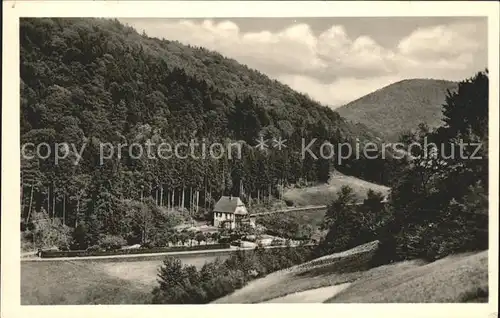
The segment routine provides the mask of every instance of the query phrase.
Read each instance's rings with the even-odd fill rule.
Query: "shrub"
[[[205,234],[201,232],[197,232],[195,235],[194,239],[198,242],[198,244],[199,246],[202,241],[206,241],[207,239],[207,238]]]
[[[88,229],[86,224],[83,222],[79,222],[73,231],[72,236],[71,250],[80,250],[87,249],[89,246],[89,240],[87,236]]]
[[[43,211],[34,214],[33,221],[34,227],[32,232],[33,236],[32,236],[34,243],[35,247],[44,249],[42,248],[56,247],[60,249],[68,249],[71,243],[71,234],[70,236],[71,229],[67,226],[63,225],[58,219],[50,220],[47,214]]]
[[[85,250],[91,252],[102,250],[100,249],[102,248],[98,245],[93,245],[91,246],[90,246]]]
[[[33,243],[33,234],[31,231],[27,230],[23,232],[21,232],[21,250],[24,251],[31,251],[35,250],[35,246]]]
[[[120,236],[112,235],[104,235],[100,237],[99,244],[100,247],[106,250],[115,250],[119,249],[123,246],[126,245],[126,240]]]
[[[221,237],[218,239],[218,243],[222,244],[226,244],[231,242],[231,238],[229,237]]]

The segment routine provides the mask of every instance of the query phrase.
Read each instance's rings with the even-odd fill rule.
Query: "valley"
[[[465,55],[479,59],[473,67],[445,72],[447,53],[433,62],[433,51],[416,58],[420,51],[407,46],[411,32],[384,49],[366,35],[351,39],[342,27],[331,26],[317,37],[306,22],[276,33],[243,31],[235,22],[179,22],[177,28],[206,28],[195,44],[175,38],[152,35],[167,29],[168,23],[154,31],[133,27],[142,22],[113,18],[21,18],[19,27],[20,51],[20,179],[21,301],[22,305],[316,303],[489,302],[489,230],[489,71],[476,69],[483,62],[475,52]],[[335,109],[330,102],[359,93],[359,82],[378,89]],[[474,160],[462,154],[461,141],[480,144]],[[268,41],[274,45],[295,43],[293,47],[278,52],[261,43]],[[234,54],[242,43],[258,39],[244,54]],[[438,154],[436,145],[450,145],[454,155]],[[383,148],[394,141],[401,141],[402,151]],[[385,78],[405,78],[384,87]],[[213,47],[201,45],[214,38]]]

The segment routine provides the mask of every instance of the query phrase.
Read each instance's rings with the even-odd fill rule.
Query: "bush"
[[[33,234],[31,231],[27,230],[23,232],[21,232],[21,250],[24,251],[31,251],[35,250],[35,246],[33,243]]]
[[[142,245],[141,243],[141,248],[147,249],[151,249],[155,247],[153,243],[149,241],[146,242],[145,241]]]
[[[47,214],[43,211],[34,213],[33,222],[32,238],[34,242],[35,247],[40,248],[47,248],[55,246],[61,249],[68,249],[71,243],[71,234],[70,236],[71,229],[67,226],[63,225],[58,219],[50,220]]]
[[[229,237],[219,237],[218,242],[220,244],[227,244],[231,242],[231,238]]]
[[[390,214],[381,202],[382,196],[370,190],[367,194],[367,198],[361,206],[356,205],[357,199],[352,188],[344,185],[337,193],[337,198],[329,205],[325,218],[325,222],[324,227],[329,230],[326,235],[320,242],[318,248],[318,254],[323,255],[344,251],[359,245],[379,239],[381,234],[381,229],[385,227],[390,218]]]
[[[126,243],[125,239],[120,236],[112,235],[103,235],[99,240],[99,246],[105,250],[115,250],[119,249],[123,246],[127,244]]]
[[[85,250],[89,252],[94,252],[102,250],[100,249],[102,248],[98,245],[92,245],[94,246],[90,246]],[[72,251],[76,253],[80,252],[82,251]],[[67,255],[69,256],[71,252],[66,254]],[[59,257],[57,256],[52,256],[55,257]],[[64,256],[63,254],[62,256]],[[44,257],[43,255],[42,257]],[[45,257],[47,257],[46,255]]]

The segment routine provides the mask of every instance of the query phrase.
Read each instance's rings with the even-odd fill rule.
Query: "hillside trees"
[[[199,271],[193,266],[183,265],[179,259],[168,257],[163,263],[159,270],[158,279],[158,285],[152,291],[153,298],[152,302],[156,304],[202,304],[207,303],[229,294],[254,279],[275,271],[281,269],[310,260],[313,256],[312,250],[307,247],[288,247],[270,250],[261,248],[249,251],[238,251],[232,254],[224,261],[218,259],[205,263]]]
[[[395,236],[398,258],[424,257],[434,259],[456,252],[484,249],[488,247],[488,102],[488,71],[478,73],[473,77],[459,83],[457,91],[448,94],[443,110],[445,125],[434,131],[429,131],[422,125],[419,134],[414,135],[412,140],[423,144],[426,138],[428,146],[413,153],[414,157],[391,192],[394,213],[393,230],[398,232]]]
[[[194,214],[201,205],[208,210],[222,194],[242,195],[249,202],[279,195],[278,187],[303,180],[310,182],[324,182],[334,167],[332,160],[301,157],[302,140],[308,141],[316,138],[315,153],[322,142],[335,143],[361,136],[368,140],[375,136],[365,127],[354,126],[346,122],[330,109],[321,105],[260,73],[207,50],[184,46],[175,42],[149,38],[118,22],[104,19],[22,19],[20,27],[21,59],[21,144],[28,144],[27,153],[33,153],[42,142],[51,147],[51,154],[44,158],[22,159],[21,215],[25,222],[30,222],[32,213],[44,208],[51,220],[60,219],[62,224],[74,227],[93,218],[96,228],[132,240],[138,233],[122,222],[128,212],[124,199],[138,203],[150,200],[170,211],[179,210]],[[167,158],[147,158],[146,145],[151,142],[154,155],[160,143],[176,144],[184,142],[189,144],[191,140],[206,144],[206,157],[202,159],[202,145],[194,153],[200,158]],[[211,158],[208,147],[215,143],[229,144],[235,142],[242,144],[242,158],[229,157],[227,150],[219,159]],[[55,160],[55,143],[67,143],[69,147],[67,158]],[[281,151],[273,147],[272,138],[287,138],[286,148]],[[259,135],[268,140],[268,147],[264,151],[254,148]],[[141,146],[144,152],[140,157],[137,147],[129,147],[135,143]],[[359,165],[351,174],[362,174],[363,166]],[[181,147],[182,156],[190,151],[189,147]],[[145,230],[141,240],[152,234]],[[125,145],[119,157],[118,145]],[[341,171],[344,166],[334,166]]]
[[[383,195],[372,190],[368,191],[366,199],[360,204],[358,204],[352,188],[344,186],[337,192],[337,198],[328,206],[323,227],[328,230],[327,234],[320,242],[318,248],[319,255],[323,255],[343,251],[374,240],[378,238],[382,229],[388,221],[386,208],[382,201]]]

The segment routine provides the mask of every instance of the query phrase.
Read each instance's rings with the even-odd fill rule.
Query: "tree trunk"
[[[51,213],[50,206],[50,186],[48,186],[47,189],[47,213],[49,217],[50,220],[50,211]]]
[[[175,189],[173,189],[171,195],[171,208],[173,212],[175,205]]]
[[[75,228],[77,227],[79,219],[78,219],[80,215],[79,206],[80,208],[80,197],[78,194],[77,199],[76,215],[75,218]]]
[[[67,225],[65,223],[65,216],[66,210],[65,212],[66,204],[65,193],[63,193],[63,225]]]
[[[183,185],[182,190],[182,194],[181,207],[182,211],[185,207],[184,205],[185,203],[185,189]]]
[[[207,208],[207,179],[205,176],[205,181],[204,196],[204,207],[206,211]]]
[[[170,209],[173,210],[174,204],[174,191],[176,190],[169,190],[168,193],[169,199]]]
[[[52,216],[54,221],[55,219],[55,201],[56,203],[55,196],[56,198],[55,193],[55,186],[53,185],[52,202]]]
[[[166,203],[167,211],[171,210],[170,209],[170,193],[168,189],[166,192]]]
[[[199,192],[197,189],[196,194],[196,206],[195,204],[196,213],[198,213],[199,203]]]
[[[193,190],[191,186],[190,189],[190,198],[189,211],[190,215],[193,211]]]
[[[281,200],[284,200],[284,189],[286,181],[283,181],[282,185],[281,194]]]
[[[144,244],[146,241],[146,216],[147,208],[146,210],[143,206],[143,229],[142,240]]]
[[[29,222],[29,220],[31,213],[32,205],[34,185],[32,184],[31,186],[31,190],[30,197],[28,213],[26,222]]]
[[[163,184],[161,184],[160,195],[160,206],[163,206]]]

